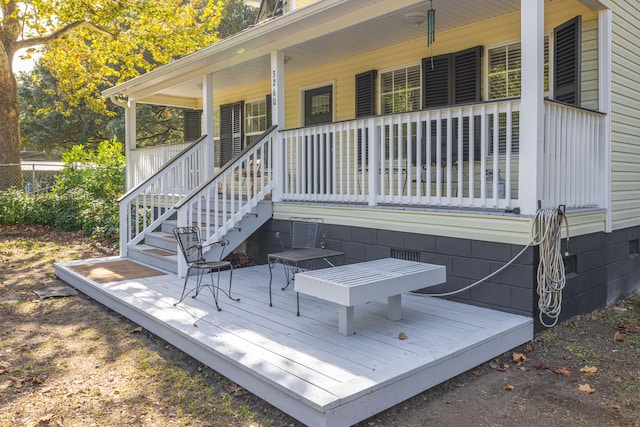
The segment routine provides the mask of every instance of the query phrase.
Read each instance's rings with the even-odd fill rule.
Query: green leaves
[[[82,230],[85,235],[106,240],[117,240],[119,230],[119,206],[116,199],[124,192],[124,157],[122,153],[122,144],[114,139],[101,142],[96,150],[87,150],[79,144],[63,154],[63,159],[66,163],[65,167],[56,178],[56,184],[51,193],[24,194],[21,190],[11,189],[0,193],[0,224],[47,224],[64,231]]]
[[[106,103],[99,95],[102,90],[137,76],[209,45],[217,41],[217,28],[220,22],[222,2],[204,1],[129,0],[114,2],[102,2],[100,6],[94,6],[93,2],[84,3],[85,14],[83,19],[95,25],[79,27],[54,40],[45,47],[42,59],[45,66],[51,70],[59,82],[58,90],[65,95],[70,106],[75,106],[82,98],[89,107],[98,112],[106,112]],[[76,8],[68,7],[64,14],[67,22],[77,19]],[[96,26],[102,30],[96,32]]]
[[[124,192],[124,173],[125,159],[123,153],[123,145],[114,139],[100,142],[96,150],[86,150],[83,145],[77,145],[61,155],[66,167],[56,177],[55,193],[63,193],[71,191],[77,188],[81,188],[88,192],[97,199],[106,200],[115,200]]]

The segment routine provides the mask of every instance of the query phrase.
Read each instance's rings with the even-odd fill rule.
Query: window
[[[245,146],[249,145],[262,135],[262,134],[267,128],[267,99],[262,99],[245,103],[245,136],[246,142]]]
[[[487,73],[488,81],[487,85],[488,93],[488,99],[496,99],[513,97],[517,97],[521,95],[521,44],[519,42],[509,44],[488,49],[487,62]],[[545,35],[544,44],[544,89],[545,93],[549,93],[549,37]]]
[[[380,73],[380,106],[382,114],[387,114],[418,110],[420,109],[421,75],[420,64]]]
[[[312,126],[324,123],[330,123],[333,119],[333,84],[308,90],[304,90],[304,122],[305,126]]]
[[[487,96],[488,100],[521,96],[521,42],[516,42],[488,49],[487,62]],[[505,113],[500,113],[498,120],[498,143],[500,156],[506,154],[506,128],[507,118]],[[513,154],[519,153],[519,112],[513,112],[511,117],[513,131],[511,149]],[[549,36],[545,36],[544,41],[544,92],[549,93],[549,72],[550,68],[549,53]],[[489,116],[489,138],[493,137],[493,115]],[[494,141],[489,141],[489,155],[493,154]]]

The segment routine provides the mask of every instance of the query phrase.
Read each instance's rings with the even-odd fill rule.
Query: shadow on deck
[[[533,319],[441,299],[404,294],[402,305],[402,320],[395,322],[386,318],[386,299],[355,306],[355,334],[350,336],[338,335],[338,306],[300,294],[301,316],[296,316],[295,292],[291,288],[280,292],[278,284],[286,282],[281,265],[274,268],[274,307],[268,305],[269,270],[266,265],[236,269],[233,273],[233,292],[240,302],[233,302],[221,294],[221,312],[216,311],[211,294],[205,289],[197,299],[188,298],[177,306],[172,305],[180,296],[183,280],[172,274],[132,261],[114,257],[58,263],[54,264],[56,276],[97,301],[130,319],[293,417],[310,426],[348,426],[365,419],[532,339],[533,335]]]

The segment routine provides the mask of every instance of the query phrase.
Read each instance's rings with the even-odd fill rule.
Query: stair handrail
[[[219,240],[229,231],[237,226],[244,216],[250,213],[272,191],[275,186],[273,167],[274,152],[277,133],[277,126],[273,126],[265,131],[260,138],[234,157],[221,168],[219,172],[204,182],[175,204],[172,209],[177,213],[177,226],[185,226],[197,223],[200,228],[202,240],[205,244]],[[186,271],[186,264],[183,259],[178,257],[178,275],[183,276]]]
[[[171,208],[176,202],[196,188],[207,178],[206,169],[206,159],[208,151],[207,137],[204,135],[176,155],[155,173],[128,191],[117,200],[120,208],[120,256],[127,257],[128,247],[138,243],[143,240],[145,231],[155,228],[171,215]]]

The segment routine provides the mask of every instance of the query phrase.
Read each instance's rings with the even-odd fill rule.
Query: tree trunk
[[[17,82],[12,70],[12,55],[7,55],[6,50],[0,48],[0,191],[3,191],[11,187],[24,188],[24,183],[20,163],[20,139],[19,116],[19,105],[17,95]]]

